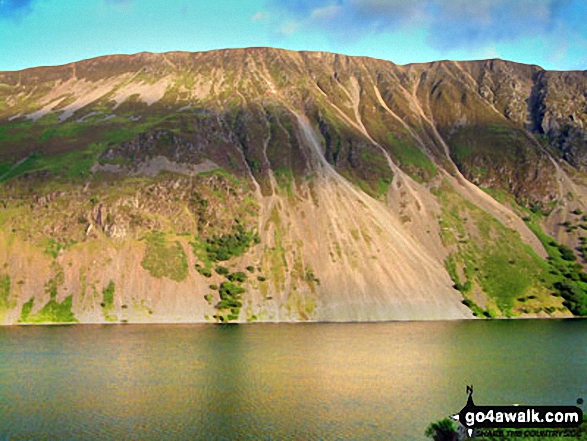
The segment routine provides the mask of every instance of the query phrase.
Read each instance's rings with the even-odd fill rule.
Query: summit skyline
[[[504,0],[486,0],[472,4],[462,0],[417,0],[406,2],[395,0],[337,0],[299,1],[255,0],[244,3],[233,0],[192,2],[184,0],[161,2],[153,0],[93,0],[82,2],[67,0],[0,0],[0,71],[17,70],[35,66],[58,65],[109,54],[129,54],[141,52],[202,51],[217,49],[268,46],[294,50],[327,51],[384,59],[399,64],[425,62],[444,59],[463,60],[499,58],[527,64],[535,64],[550,70],[587,70],[587,26],[583,20],[587,13],[587,4],[578,0],[523,0],[515,2]]]

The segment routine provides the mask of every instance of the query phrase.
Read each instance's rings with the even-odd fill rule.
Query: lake
[[[465,385],[474,384],[475,404],[574,404],[579,396],[587,397],[587,320],[479,320],[446,322],[403,322],[350,324],[160,325],[139,325],[16,327],[0,327],[0,440],[330,440],[424,440],[425,426],[463,408],[466,401]]]

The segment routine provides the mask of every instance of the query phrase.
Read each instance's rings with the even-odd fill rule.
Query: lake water
[[[204,325],[131,325],[48,327],[0,327],[0,440],[339,440],[422,440],[427,425],[461,409],[466,402],[465,385],[473,383],[476,404],[574,404],[579,396],[587,397],[587,320],[507,320],[499,321],[423,322],[356,324],[271,324],[226,326]]]

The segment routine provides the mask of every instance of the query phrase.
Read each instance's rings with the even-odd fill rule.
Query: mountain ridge
[[[286,53],[315,54],[324,54],[337,55],[351,58],[372,60],[390,63],[397,67],[409,67],[413,66],[430,67],[435,64],[444,63],[490,63],[501,62],[509,64],[529,67],[548,72],[585,72],[584,70],[576,69],[566,70],[546,69],[539,65],[498,58],[493,58],[466,60],[445,59],[421,62],[414,62],[403,64],[397,64],[391,60],[369,56],[357,55],[348,55],[329,51],[307,50],[296,50],[266,46],[251,46],[249,47],[222,49],[213,49],[201,51],[191,51],[175,50],[160,52],[146,51],[142,51],[134,53],[120,53],[99,55],[59,64],[51,64],[26,67],[21,69],[9,70],[0,70],[0,74],[6,74],[38,70],[70,67],[76,64],[81,63],[110,59],[131,58],[145,56],[164,56],[169,55],[174,56],[197,55],[243,51],[247,52],[264,51],[273,51]]]
[[[0,73],[0,241],[6,245],[0,260],[5,289],[0,292],[0,308],[5,322],[104,321],[256,321],[428,319],[513,316],[580,316],[587,301],[587,276],[583,276],[585,204],[587,73],[579,71],[557,72],[501,60],[428,62],[399,66],[384,60],[318,52],[299,52],[268,48],[252,48],[194,53],[177,52],[100,57],[59,66]],[[24,263],[36,261],[34,274]]]

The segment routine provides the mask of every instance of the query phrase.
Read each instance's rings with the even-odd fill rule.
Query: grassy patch
[[[291,201],[293,198],[293,190],[294,180],[293,173],[291,168],[281,167],[274,170],[274,176],[277,183],[280,189],[284,192]]]
[[[70,240],[66,243],[58,241],[53,238],[44,238],[39,245],[43,247],[44,253],[54,259],[58,257],[59,253],[62,249],[66,249],[76,244],[78,242],[75,240]]]
[[[19,320],[19,322],[21,322],[26,323],[34,305],[34,298],[31,298],[31,299],[23,304],[21,311],[21,316]]]
[[[305,296],[294,291],[289,293],[287,302],[285,306],[287,310],[290,314],[297,314],[297,319],[300,320],[305,321],[310,319],[317,306],[316,298]]]
[[[11,288],[11,280],[9,274],[0,275],[0,309],[7,308],[10,306],[9,299]]]
[[[115,285],[113,281],[110,281],[108,285],[102,290],[103,299],[101,304],[104,316],[106,320],[111,322],[116,321],[117,318],[112,312],[114,308],[114,303]]]
[[[387,190],[393,179],[393,173],[391,170],[387,159],[381,151],[365,147],[360,152],[360,160],[361,166],[356,169],[351,168],[341,171],[341,174],[349,180],[359,186],[362,191],[375,198],[380,199],[387,194]]]
[[[56,299],[57,295],[58,288],[64,283],[64,272],[60,266],[56,265],[56,272],[55,276],[47,281],[44,286],[45,288],[45,293],[49,295],[51,299]]]
[[[90,169],[100,154],[105,148],[104,144],[98,144],[94,143],[85,148],[57,155],[46,155],[39,152],[33,153],[23,160],[12,163],[4,163],[0,168],[0,183],[27,173],[42,172],[47,172],[53,175],[68,180],[77,181],[85,179],[90,173]]]
[[[493,217],[464,199],[445,182],[437,193],[443,210],[440,221],[442,242],[453,249],[445,263],[448,272],[458,289],[467,297],[468,293],[475,288],[485,293],[489,298],[494,300],[502,315],[515,315],[516,299],[532,292],[540,292],[544,298],[551,296],[548,290],[548,264],[523,242],[516,232],[507,228]]]
[[[177,282],[180,282],[186,279],[188,272],[186,255],[179,241],[167,243],[164,232],[152,231],[144,237],[146,244],[145,254],[141,263],[144,269],[148,270],[153,277],[159,278],[166,277]]]
[[[422,150],[415,145],[411,143],[403,141],[392,134],[388,132],[387,137],[388,144],[391,149],[393,156],[398,159],[402,168],[413,178],[419,181],[428,181],[437,175],[437,169],[435,165]]]
[[[201,177],[213,176],[216,175],[221,176],[237,187],[243,186],[243,182],[233,175],[222,168],[218,168],[204,172],[199,173],[198,176]]]
[[[551,288],[555,295],[565,298],[563,303],[575,316],[587,316],[587,276],[581,264],[575,262],[576,257],[573,251],[567,247],[558,243],[551,237],[544,233],[537,223],[527,222],[527,224],[544,246],[548,254],[549,274],[549,280]]]
[[[0,274],[0,323],[4,320],[5,314],[7,310],[12,308],[16,306],[16,301],[10,299],[11,289],[11,277],[7,274]]]
[[[36,313],[31,315],[34,303],[34,298],[32,298],[26,303],[22,307],[20,322],[27,323],[74,323],[78,322],[71,310],[72,306],[73,296],[71,295],[64,299],[61,303],[57,302],[55,299],[51,299],[41,310]]]

